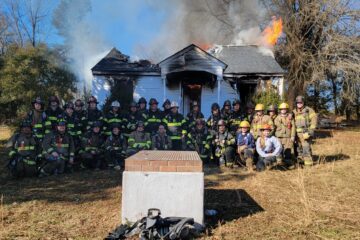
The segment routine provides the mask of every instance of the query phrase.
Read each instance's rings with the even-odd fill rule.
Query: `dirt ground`
[[[215,169],[206,169],[205,208],[218,210],[218,215],[206,218],[207,232],[203,235],[202,239],[360,239],[360,148],[358,144],[360,131],[324,131],[314,144],[313,152],[319,163],[311,168],[286,171],[272,170],[266,172],[249,174],[240,169],[220,171]],[[121,212],[121,173],[113,171],[85,171],[72,174],[41,179],[27,179],[16,181],[7,179],[3,167],[0,174],[0,239],[103,239],[109,231],[119,224]],[[3,144],[10,133],[0,129],[0,144]],[[1,165],[5,164],[4,149],[0,147]]]

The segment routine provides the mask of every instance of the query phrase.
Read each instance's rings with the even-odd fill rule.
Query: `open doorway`
[[[182,105],[183,103],[182,109],[183,111],[182,112],[184,115],[185,117],[191,110],[191,106],[194,101],[197,101],[200,107],[200,111],[201,109],[201,94],[202,86],[201,84],[197,84],[183,83],[182,86],[182,94],[183,92],[182,100],[183,98]]]
[[[240,95],[240,100],[244,106],[245,105],[252,100],[252,98],[256,92],[257,86],[257,84],[252,83],[249,83],[245,84],[238,84],[237,87],[238,90]]]

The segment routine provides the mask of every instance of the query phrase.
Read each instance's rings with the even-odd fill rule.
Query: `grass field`
[[[314,149],[315,158],[321,163],[307,169],[297,169],[289,171],[270,170],[266,172],[249,174],[240,169],[222,171],[206,169],[205,208],[218,210],[218,215],[207,219],[207,232],[203,235],[203,239],[360,239],[360,148],[358,144],[360,131],[323,132],[322,137],[315,140]],[[120,222],[121,174],[113,171],[104,171],[96,172],[86,171],[69,175],[51,177],[43,179],[25,179],[17,182],[6,178],[2,168],[0,187],[1,202],[0,209],[0,239],[101,239]],[[4,164],[4,149],[0,148],[1,160]],[[1,133],[1,144],[6,137]]]

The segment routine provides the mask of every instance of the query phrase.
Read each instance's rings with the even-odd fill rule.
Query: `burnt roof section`
[[[271,54],[266,53],[266,49],[255,45],[245,45],[243,46],[220,46],[212,52],[211,53],[219,59],[228,64],[228,68],[224,71],[224,75],[229,74],[239,75],[246,74],[244,75],[251,74],[280,75],[284,75],[286,71],[280,67],[280,66]]]
[[[153,74],[160,75],[160,68],[156,65],[147,60],[140,60],[135,62],[131,62],[128,56],[122,53],[114,47],[113,49],[91,69],[94,75],[140,75],[148,73],[149,74]]]

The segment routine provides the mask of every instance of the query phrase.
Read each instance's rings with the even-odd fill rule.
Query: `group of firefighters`
[[[132,102],[125,114],[118,101],[112,102],[110,111],[104,114],[98,108],[98,100],[92,95],[88,100],[86,109],[83,101],[79,99],[74,102],[67,102],[62,110],[59,99],[55,96],[49,98],[46,110],[44,101],[39,97],[32,101],[32,108],[25,119],[21,124],[20,131],[12,136],[7,145],[9,149],[9,160],[8,167],[13,177],[34,176],[42,177],[54,174],[60,174],[82,168],[99,169],[112,168],[116,170],[122,169],[125,158],[134,154],[141,150],[192,150],[197,151],[204,164],[232,167],[236,164],[244,167],[250,171],[256,170],[261,171],[271,166],[278,165],[288,168],[294,167],[295,159],[308,166],[313,164],[311,153],[311,142],[317,122],[317,116],[313,109],[305,105],[303,96],[299,96],[295,98],[296,108],[291,112],[288,104],[284,102],[277,106],[272,104],[266,108],[263,104],[257,104],[247,103],[246,109],[242,109],[240,100],[225,101],[222,108],[216,103],[212,104],[210,117],[206,120],[200,110],[200,106],[196,101],[192,102],[191,112],[184,116],[178,112],[179,106],[177,102],[167,100],[162,104],[163,110],[158,107],[159,103],[155,98],[150,98],[148,105],[145,98],[141,98],[136,102]]]

